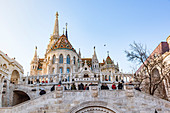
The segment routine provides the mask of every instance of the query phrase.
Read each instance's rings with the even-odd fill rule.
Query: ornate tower
[[[54,28],[53,34],[50,39],[50,41],[47,47],[46,53],[50,50],[54,43],[57,42],[58,38],[59,40],[59,29],[58,16],[59,16],[58,12],[56,12],[56,16]]]
[[[94,46],[94,53],[92,57],[92,68],[93,72],[98,73],[99,71],[99,64],[96,53],[95,48]]]
[[[37,75],[38,62],[37,51],[37,45],[35,48],[35,53],[30,65],[30,75]]]

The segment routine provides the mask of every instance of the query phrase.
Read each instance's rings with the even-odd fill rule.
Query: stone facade
[[[170,36],[169,36],[166,41],[167,42],[161,42],[155,49],[151,54],[149,57],[153,57],[154,55],[155,59],[156,59],[158,55],[162,57],[163,59],[163,63],[166,63],[165,68],[166,72],[166,76],[162,83],[160,84],[154,94],[155,95],[161,98],[165,99],[170,100]],[[161,68],[159,66],[155,66],[152,71],[152,76],[159,77],[161,76]],[[136,74],[142,75],[146,75],[145,74],[143,71],[144,66],[142,64],[138,70],[137,70]],[[145,90],[148,88],[147,85],[145,85],[145,81],[148,82],[147,81],[146,79],[142,84],[141,89],[146,92],[149,90]]]
[[[15,84],[19,84],[21,81],[21,79],[23,76],[24,71],[23,68],[14,58],[12,59],[6,54],[1,51],[0,52],[0,99],[1,97],[0,102],[0,106],[7,106],[11,103],[9,103],[10,99],[8,98],[10,94],[9,91],[10,85],[9,85],[10,83]]]

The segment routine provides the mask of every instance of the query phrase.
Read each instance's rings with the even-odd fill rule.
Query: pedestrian
[[[118,89],[122,89],[123,87],[122,83],[119,82],[118,85]]]
[[[71,86],[71,90],[77,90],[75,85],[74,82]]]
[[[112,88],[114,91],[116,88],[116,86],[114,82],[113,81]]]
[[[38,94],[42,95],[46,94],[46,91],[42,88],[40,88],[40,93]]]
[[[84,86],[82,82],[80,85],[80,90],[84,90]]]
[[[55,85],[53,85],[51,89],[51,91],[54,91],[55,89]]]
[[[104,88],[105,90],[109,90],[109,88],[107,84],[105,82]]]

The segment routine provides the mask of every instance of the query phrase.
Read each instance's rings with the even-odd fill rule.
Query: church
[[[116,65],[113,61],[108,54],[107,58],[101,63],[100,63],[97,57],[96,51],[94,46],[94,52],[91,58],[82,58],[81,55],[80,48],[78,53],[70,42],[68,38],[67,29],[67,23],[66,26],[66,30],[64,34],[64,30],[62,36],[59,36],[59,24],[58,17],[59,15],[57,11],[55,22],[53,35],[50,38],[49,44],[48,44],[44,58],[38,58],[37,47],[35,47],[35,53],[33,58],[30,64],[30,76],[53,75],[56,77],[56,81],[66,82],[70,83],[77,82],[84,82],[89,83],[93,82],[93,83],[97,84],[102,81],[120,81],[126,79],[125,81],[129,81],[133,77],[129,78],[124,78],[122,75],[118,77],[119,76],[113,76],[113,73],[117,73],[120,74],[118,62]],[[42,78],[41,80],[40,78],[40,82],[44,82],[52,80],[52,78],[50,78],[50,80],[46,78]],[[104,74],[102,76],[102,73],[106,73]],[[54,75],[59,75],[57,76]]]

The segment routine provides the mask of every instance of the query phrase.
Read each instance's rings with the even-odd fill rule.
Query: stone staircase
[[[109,90],[100,90],[96,87],[92,85],[89,91],[85,90],[86,91],[63,91],[63,87],[56,87],[56,91],[48,93],[37,98],[32,100],[27,101],[12,107],[4,108],[0,108],[0,113],[74,113],[78,111],[79,112],[80,112],[82,108],[84,111],[92,110],[94,109],[92,109],[94,105],[99,106],[93,110],[105,110],[104,109],[105,106],[108,110],[108,108],[113,111],[117,113],[153,113],[156,108],[158,112],[159,113],[170,113],[170,102],[149,95],[144,93],[139,92],[135,90],[131,87],[126,90],[115,90],[117,91]],[[105,112],[100,112],[103,113]]]

